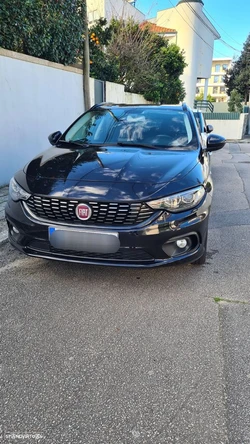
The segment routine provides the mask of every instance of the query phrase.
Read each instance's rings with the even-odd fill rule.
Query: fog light
[[[19,230],[14,226],[13,227],[13,232],[17,234],[19,234]]]
[[[177,247],[181,249],[185,249],[187,245],[187,240],[185,239],[180,239],[176,241],[176,243]]]

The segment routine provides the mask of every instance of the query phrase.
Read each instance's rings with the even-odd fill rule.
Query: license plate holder
[[[57,249],[64,250],[69,250],[79,252],[97,253],[108,254],[115,253],[119,250],[120,246],[119,234],[116,232],[96,231],[90,230],[81,230],[72,228],[62,227],[57,227],[50,226],[48,229],[49,241],[51,246]]]

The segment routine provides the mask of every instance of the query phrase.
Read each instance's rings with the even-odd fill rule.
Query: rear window
[[[90,144],[110,144],[114,145],[118,143],[142,143],[156,147],[182,148],[191,149],[197,148],[196,134],[194,130],[192,121],[190,121],[188,113],[180,110],[168,110],[161,108],[157,109],[147,108],[137,108],[131,109],[117,108],[115,109],[99,109],[88,112],[77,120],[66,133],[65,138],[66,141],[80,141]]]

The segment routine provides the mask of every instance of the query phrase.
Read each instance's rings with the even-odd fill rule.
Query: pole
[[[86,112],[91,106],[90,95],[90,82],[89,80],[90,76],[90,72],[89,41],[88,21],[87,14],[86,1],[84,1],[85,5],[85,9],[84,28],[84,35],[83,60],[83,86],[84,102],[84,106]]]

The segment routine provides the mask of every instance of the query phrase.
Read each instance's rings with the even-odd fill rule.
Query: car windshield
[[[89,111],[78,119],[69,129],[63,137],[66,142],[80,142],[91,145],[106,145],[139,146],[147,148],[197,149],[197,143],[196,134],[187,112],[180,110],[157,108],[142,108],[126,109],[117,107],[116,109],[105,109],[101,108]]]

